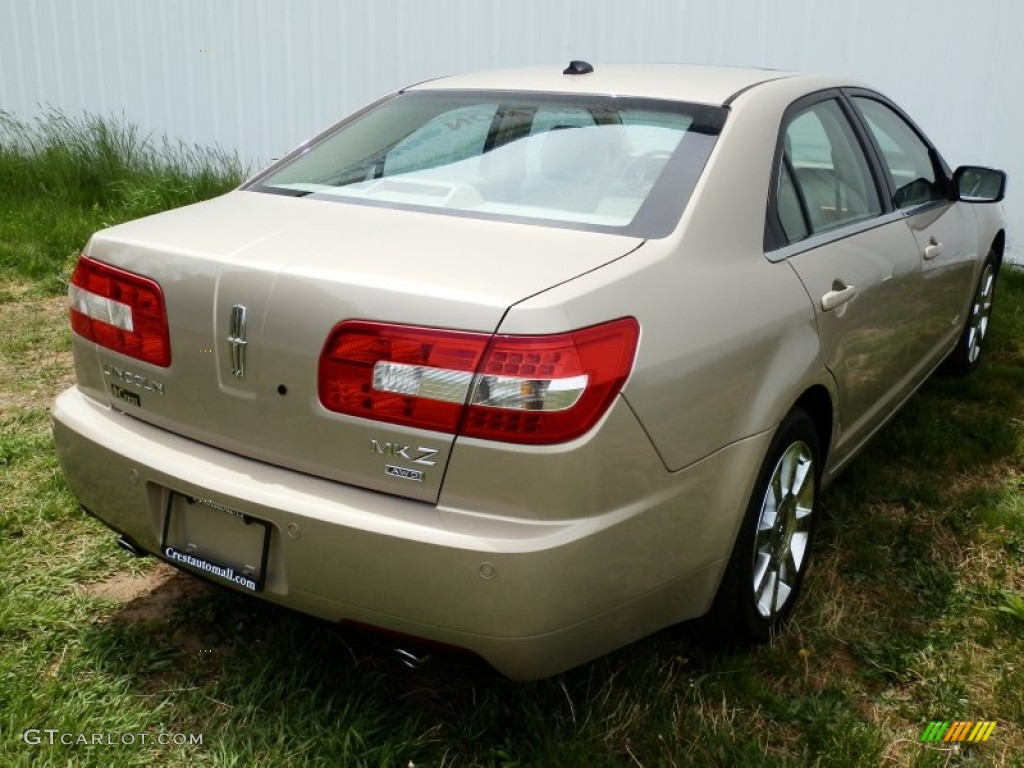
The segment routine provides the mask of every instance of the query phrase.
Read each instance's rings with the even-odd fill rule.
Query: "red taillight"
[[[158,284],[152,280],[91,259],[83,255],[79,258],[68,288],[71,325],[74,332],[86,339],[125,355],[162,367],[169,367],[171,359],[168,329],[163,294]]]
[[[319,399],[331,411],[415,427],[509,442],[543,444],[568,441],[588,431],[606,411],[631,370],[640,328],[631,317],[567,333],[541,336],[504,336],[408,327],[356,321],[343,322],[332,330],[319,361]]]
[[[339,324],[331,333],[320,358],[318,381],[319,398],[325,407],[336,412],[432,430],[454,432],[458,424],[469,383],[487,344],[489,335],[395,326],[366,322],[350,321]]]
[[[584,434],[599,420],[622,387],[632,367],[639,334],[639,326],[633,318],[623,319],[562,334],[546,336],[495,336],[490,343],[484,362],[479,370],[460,433],[468,436],[535,444],[564,442]]]

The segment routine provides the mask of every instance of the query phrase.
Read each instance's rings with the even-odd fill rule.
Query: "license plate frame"
[[[175,566],[196,574],[254,593],[262,592],[265,586],[271,539],[271,523],[209,499],[169,491],[164,516],[160,552],[163,559]]]

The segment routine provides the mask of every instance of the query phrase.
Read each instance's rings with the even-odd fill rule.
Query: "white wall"
[[[238,150],[242,157],[257,164],[277,156],[358,106],[408,83],[454,72],[526,64],[564,66],[571,57],[595,63],[636,60],[734,64],[835,73],[869,81],[904,106],[939,146],[950,164],[979,163],[1004,167],[1012,176],[1007,207],[1010,243],[1017,259],[1023,259],[1024,197],[1014,193],[1024,181],[1024,144],[1019,127],[1024,121],[1024,3],[1019,0],[863,0],[835,4],[822,0],[545,0],[209,0],[0,0],[0,108],[26,119],[46,103],[71,112],[123,113],[144,129],[203,144],[217,143]]]

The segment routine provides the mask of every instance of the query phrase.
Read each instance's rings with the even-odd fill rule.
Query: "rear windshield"
[[[594,96],[521,94],[513,92],[416,91],[402,93],[340,124],[313,144],[249,183],[248,190],[349,203],[612,232],[644,237],[663,237],[673,230],[720,131],[727,111],[721,108],[665,101]]]

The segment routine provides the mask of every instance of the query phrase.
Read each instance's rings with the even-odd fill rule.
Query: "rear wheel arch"
[[[731,646],[763,642],[780,630],[796,602],[809,560],[822,474],[822,453],[818,444],[819,424],[797,404],[786,415],[778,426],[756,477],[750,498],[744,511],[730,557],[709,610],[697,623],[698,630],[706,640]],[[805,401],[821,406],[816,389]]]
[[[802,410],[813,422],[818,439],[818,444],[822,466],[826,463],[831,448],[835,409],[831,393],[824,385],[816,384],[804,391],[794,404],[793,408]]]

